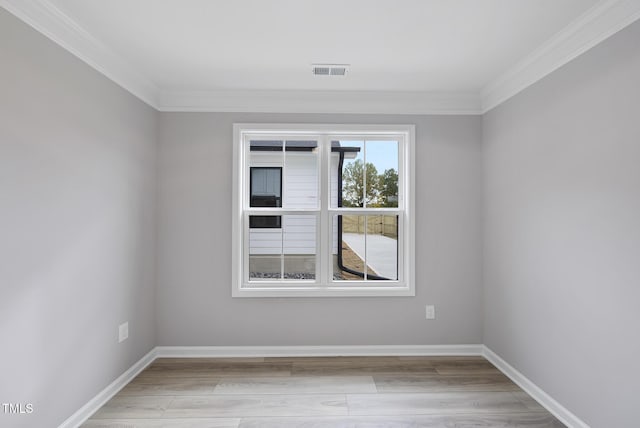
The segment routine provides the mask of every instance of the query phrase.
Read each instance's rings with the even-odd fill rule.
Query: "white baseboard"
[[[58,428],[74,428],[78,427],[82,424],[142,371],[156,359],[156,347],[144,356],[93,398],[61,424]]]
[[[563,406],[521,373],[485,345],[483,351],[482,355],[495,366],[559,420],[570,428],[591,428],[587,424]]]
[[[185,358],[208,357],[300,357],[335,356],[455,356],[482,355],[483,345],[384,345],[376,346],[364,345],[360,346],[160,346],[156,348],[157,357],[181,357]]]

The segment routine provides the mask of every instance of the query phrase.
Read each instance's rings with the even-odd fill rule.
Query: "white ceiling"
[[[303,95],[313,95],[317,111],[332,110],[330,97],[345,103],[368,100],[370,105],[389,103],[407,103],[420,110],[441,106],[443,110],[486,110],[511,95],[498,93],[516,79],[520,69],[542,59],[547,69],[556,67],[603,39],[603,27],[611,34],[636,19],[640,8],[640,0],[252,0],[33,0],[28,8],[18,0],[0,0],[2,5],[134,93],[160,109],[174,109],[215,110],[233,110],[233,104],[252,98],[260,110],[292,110],[284,105]],[[311,63],[351,64],[347,77],[316,77],[311,74]],[[566,51],[552,65],[548,56],[564,46]],[[315,110],[313,101],[302,110]],[[527,84],[516,82],[515,92]],[[530,73],[529,80],[541,78]],[[536,71],[543,75],[552,70]],[[50,27],[60,26],[65,32]]]
[[[493,78],[551,37],[594,4],[595,0],[234,0],[52,0],[53,4],[159,86],[168,89],[191,90],[235,90],[239,89],[286,90],[454,91],[478,91]],[[311,75],[311,63],[352,64],[347,78],[319,78]]]

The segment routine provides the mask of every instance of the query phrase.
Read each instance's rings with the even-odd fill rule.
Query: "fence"
[[[398,231],[397,226],[397,216],[393,215],[368,215],[366,223],[367,234],[376,234],[386,236],[397,240]],[[365,216],[343,215],[343,233],[354,233],[363,234],[365,229]]]

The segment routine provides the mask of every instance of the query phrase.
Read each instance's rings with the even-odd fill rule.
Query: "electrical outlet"
[[[426,305],[426,319],[431,320],[435,319],[435,306],[433,305]]]
[[[119,326],[119,343],[122,342],[127,339],[129,335],[128,326],[128,322],[125,322]]]

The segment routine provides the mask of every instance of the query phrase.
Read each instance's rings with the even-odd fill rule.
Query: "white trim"
[[[471,92],[433,92],[355,91],[268,90],[239,90],[235,91],[194,91],[190,92],[170,91],[161,91],[158,110],[172,112],[239,112],[278,113],[397,114],[469,115],[481,115],[481,104],[478,94]]]
[[[549,74],[640,18],[640,0],[602,0],[589,10],[506,72],[486,85],[481,92],[483,114],[492,109],[543,78]]]
[[[122,58],[96,39],[86,30],[48,0],[0,0],[0,5],[14,15],[59,45],[132,94],[151,106],[157,109],[157,99],[160,90],[153,82],[141,74]]]
[[[160,346],[156,348],[157,358],[219,358],[223,357],[228,358],[285,357],[358,356],[482,356],[483,345],[371,345],[351,346],[347,345],[327,346]]]
[[[232,243],[231,247],[232,263],[231,267],[232,273],[232,296],[236,289],[235,285],[244,281],[242,265],[248,263],[246,259],[244,261],[245,253],[242,248],[248,246],[248,236],[240,243],[235,239],[237,231],[242,230],[243,204],[244,190],[244,177],[241,181],[239,178],[242,171],[240,168],[245,162],[245,155],[243,145],[238,143],[243,138],[241,134],[242,129],[241,124],[233,124],[233,139],[232,143],[233,147],[232,182]],[[238,260],[243,262],[233,264],[233,260]],[[242,234],[237,236],[243,236]]]
[[[292,286],[276,286],[272,287],[259,285],[261,287],[248,288],[244,287],[239,289],[235,286],[232,292],[232,297],[245,298],[308,298],[355,297],[415,297],[414,287],[407,286],[385,287],[380,286],[362,287],[345,287],[328,286],[314,287],[313,285],[296,287]]]
[[[88,419],[107,402],[114,396],[157,358],[157,348],[154,348],[144,356],[88,402],[62,423],[58,428],[73,428],[78,427]]]
[[[416,266],[415,235],[417,220],[415,213],[416,207],[416,160],[415,151],[416,133],[415,126],[412,126],[409,131],[409,140],[403,149],[402,154],[405,159],[405,169],[401,172],[405,177],[403,182],[404,190],[403,195],[404,201],[398,201],[404,206],[405,212],[405,221],[401,223],[402,230],[400,231],[406,239],[403,257],[405,261],[404,281],[409,285],[412,293],[415,297],[417,280],[416,273]],[[409,228],[408,233],[405,233],[405,228]],[[409,202],[405,200],[408,196]]]
[[[554,399],[534,383],[485,345],[483,348],[482,355],[541,405],[563,423],[570,428],[589,428],[589,425],[584,422]]]

